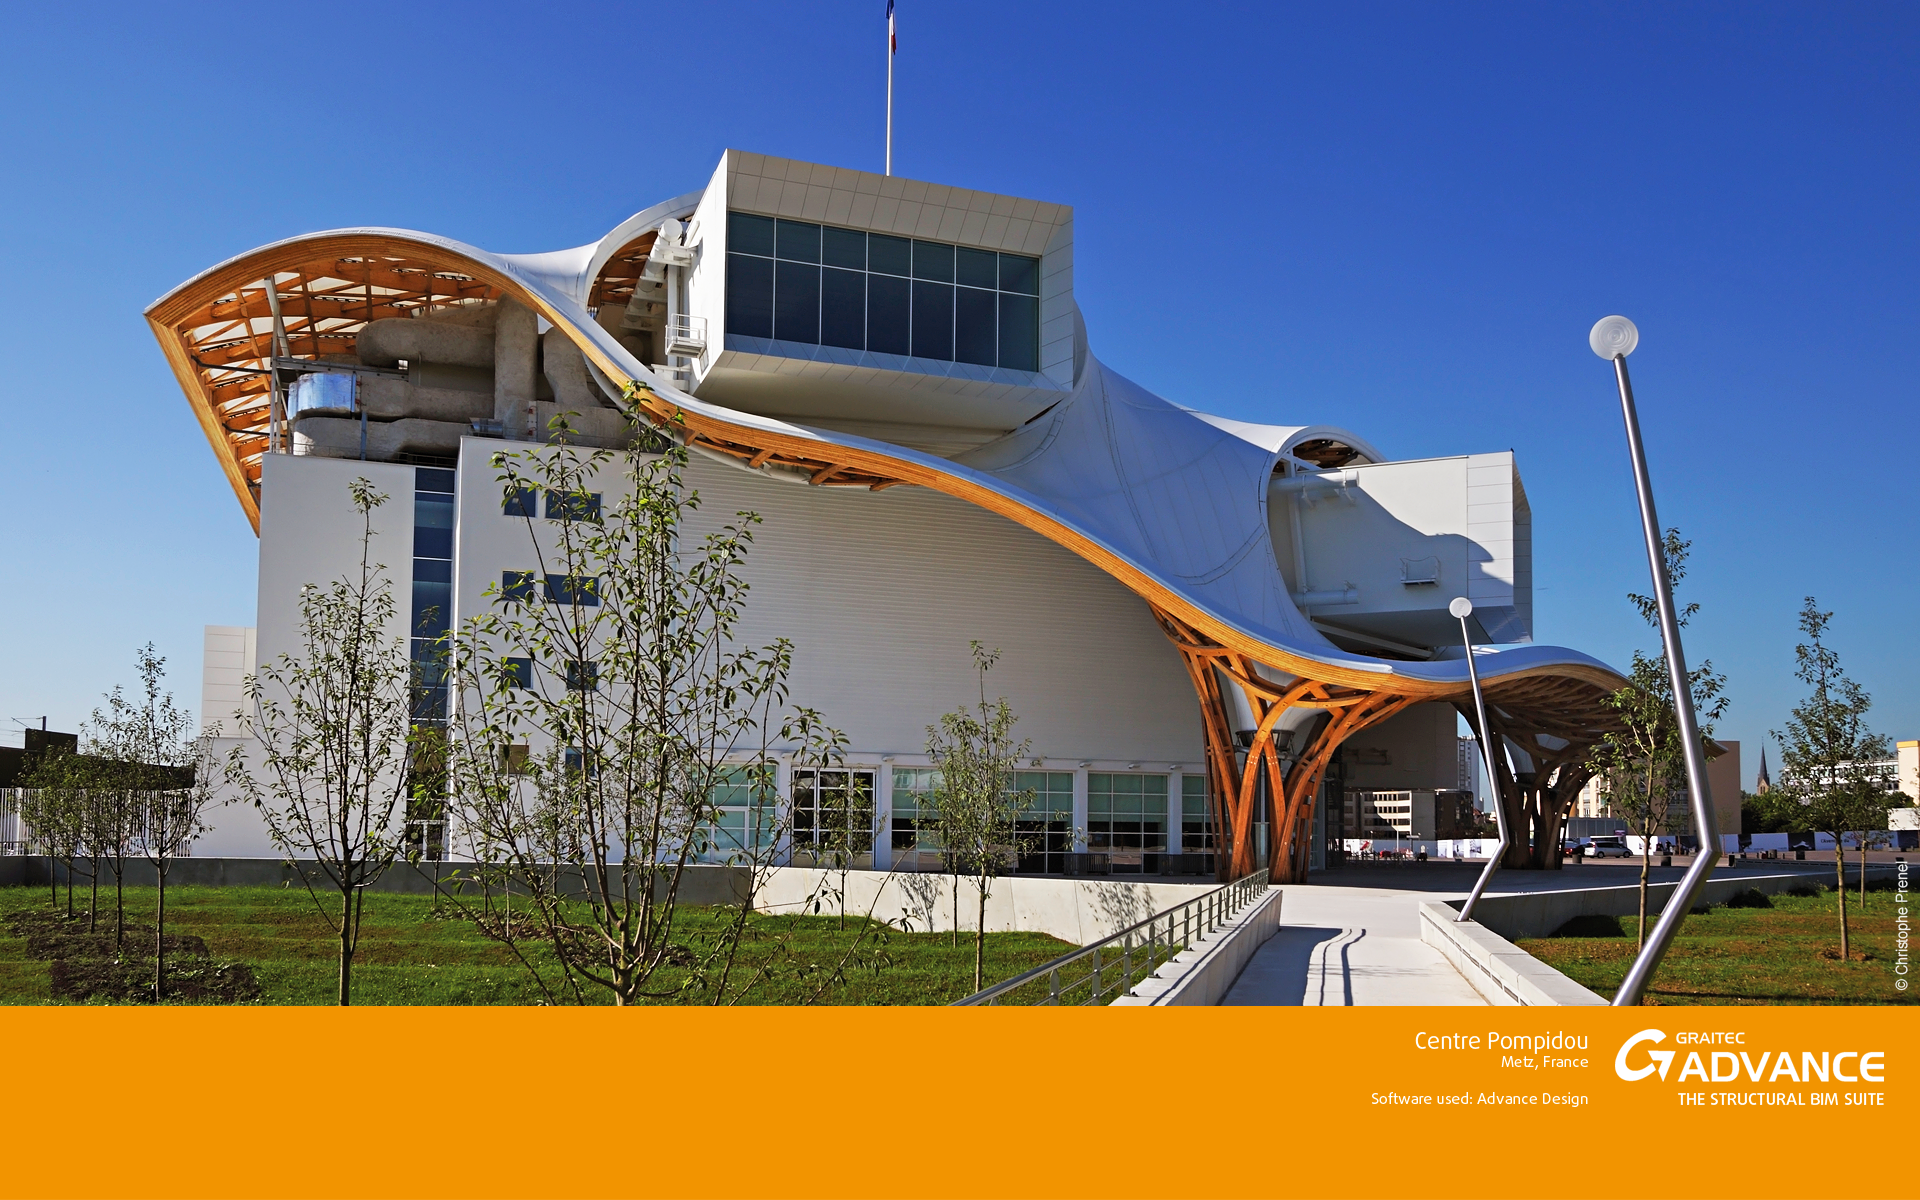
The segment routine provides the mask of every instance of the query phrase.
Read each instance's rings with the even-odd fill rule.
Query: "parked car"
[[[1563,857],[1576,858],[1583,856],[1589,839],[1585,838],[1570,838],[1563,843]]]
[[[1586,840],[1584,855],[1588,857],[1601,858],[1614,856],[1623,857],[1632,857],[1632,852],[1627,845],[1624,837],[1616,835],[1598,835]]]

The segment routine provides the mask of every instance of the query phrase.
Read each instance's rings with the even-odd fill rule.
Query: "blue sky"
[[[900,3],[896,173],[1075,205],[1077,288],[1096,354],[1174,401],[1246,419],[1350,426],[1396,458],[1514,448],[1534,511],[1538,637],[1621,663],[1652,639],[1623,597],[1647,583],[1609,371],[1584,345],[1593,320],[1620,311],[1642,328],[1633,366],[1663,519],[1695,539],[1689,653],[1726,671],[1749,778],[1759,740],[1801,693],[1790,672],[1801,596],[1835,611],[1834,644],[1876,700],[1875,727],[1897,738],[1920,737],[1916,638],[1916,177],[1916,10],[1897,5],[1223,5]],[[884,3],[851,4],[22,6],[0,48],[0,421],[0,467],[15,496],[4,538],[15,586],[0,590],[0,720],[44,715],[72,729],[150,639],[170,658],[175,688],[197,701],[201,625],[251,624],[255,541],[139,314],[161,292],[219,259],[291,233],[363,223],[423,228],[510,253],[580,245],[651,202],[700,186],[726,146],[878,170],[883,150]]]

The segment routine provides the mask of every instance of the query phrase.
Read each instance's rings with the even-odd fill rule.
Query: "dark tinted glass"
[[[454,516],[454,499],[451,494],[438,492],[416,492],[414,504],[414,556],[424,558],[451,559]]]
[[[997,287],[997,257],[993,252],[964,248],[956,248],[956,280],[960,285],[991,289]]]
[[[1037,300],[1030,296],[1003,293],[999,297],[999,367],[1028,371],[1038,371],[1038,337]]]
[[[779,220],[777,224],[776,241],[778,258],[809,263],[820,262],[821,227],[816,224]]]
[[[416,492],[454,493],[455,489],[455,472],[447,469],[425,468],[416,468]]]
[[[864,348],[867,275],[863,273],[829,268],[822,271],[822,292],[820,342],[824,345],[860,350]]]
[[[554,603],[584,606],[598,606],[599,600],[597,593],[598,580],[594,577],[548,574],[545,578],[547,600]]]
[[[452,528],[437,528],[416,526],[414,540],[414,555],[418,558],[446,560],[451,558],[453,535]]]
[[[913,278],[949,282],[953,281],[954,247],[950,245],[914,240],[913,245]]]
[[[569,691],[597,691],[597,662],[568,662],[566,673],[566,686]]]
[[[417,687],[410,689],[411,700],[410,717],[415,722],[444,721],[447,715],[447,690],[444,686],[436,687]]]
[[[996,292],[962,287],[956,290],[955,319],[955,361],[990,366],[996,366]]]
[[[512,517],[534,517],[538,515],[537,508],[538,489],[533,486],[514,487],[503,496],[503,514]]]
[[[775,339],[812,344],[819,342],[819,309],[820,267],[783,261],[778,264],[775,280]]]
[[[598,493],[570,493],[549,491],[547,495],[546,515],[549,520],[599,522],[601,518],[602,495]]]
[[[445,560],[415,559],[413,572],[411,633],[420,637],[434,637],[446,632],[450,627],[451,587],[451,563]]]
[[[504,571],[501,577],[500,593],[503,599],[528,603],[534,602],[537,598],[535,590],[535,573],[528,571]]]
[[[823,230],[823,261],[826,265],[859,270],[867,269],[867,235],[860,232],[829,227]]]
[[[728,249],[732,252],[771,257],[774,253],[774,219],[755,215],[729,212],[728,235]]]
[[[869,271],[904,276],[911,275],[911,262],[912,244],[909,239],[871,233],[868,238]]]
[[[509,686],[529,691],[533,686],[533,660],[529,658],[516,658],[510,657],[504,660],[503,675]]]
[[[1034,295],[1038,294],[1038,259],[1017,255],[1001,254],[999,258],[1000,276],[1000,286],[1002,290]]]
[[[872,352],[894,354],[904,356],[911,352],[910,323],[910,282],[906,279],[883,275],[868,275],[866,350]]]
[[[730,334],[766,338],[773,337],[773,261],[729,253],[727,265],[727,308],[726,331]]]
[[[952,323],[954,290],[950,285],[916,280],[913,285],[913,356],[946,361],[953,359]],[[924,243],[916,243],[916,258],[918,247]]]

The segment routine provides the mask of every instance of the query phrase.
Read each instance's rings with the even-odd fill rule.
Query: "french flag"
[[[886,11],[889,35],[890,56],[897,53],[897,37],[895,31],[894,0],[888,0]]]

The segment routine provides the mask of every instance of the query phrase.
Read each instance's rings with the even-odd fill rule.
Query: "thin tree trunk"
[[[985,914],[987,890],[983,876],[978,892],[978,919],[975,942],[974,989],[976,993],[983,989]]]
[[[340,940],[337,1002],[339,1006],[349,1006],[352,961],[353,953],[351,936],[353,893],[350,888],[342,891],[343,898],[342,915],[340,926]]]
[[[1866,907],[1867,880],[1866,873],[1866,860],[1867,838],[1863,830],[1858,849],[1859,871],[1859,898],[1860,908],[1863,914]]]
[[[1636,952],[1644,947],[1647,916],[1647,901],[1650,866],[1650,839],[1643,837],[1643,864],[1640,878],[1638,899],[1639,907]]]
[[[156,934],[155,999],[156,1004],[164,1000],[164,933],[165,911],[166,871],[157,865],[158,888]]]
[[[100,858],[96,855],[91,858],[89,925],[88,929],[89,935],[97,931],[98,893],[98,875],[100,867]]]
[[[1835,848],[1837,885],[1836,892],[1838,898],[1841,940],[1841,959],[1842,963],[1850,961],[1850,951],[1846,904],[1846,889],[1844,883],[1844,851],[1837,835]]]
[[[66,917],[70,922],[73,918],[73,888],[74,860],[70,859],[66,862]]]
[[[116,906],[115,935],[117,957],[124,951],[124,934],[125,930],[124,919],[124,859],[117,859],[116,882],[115,888]]]

